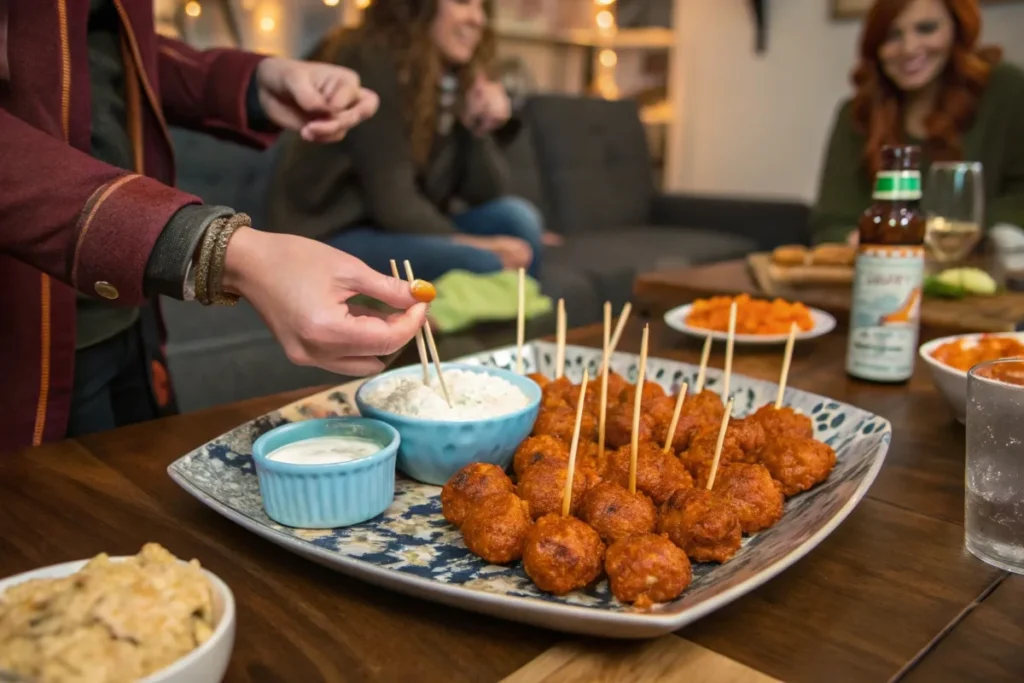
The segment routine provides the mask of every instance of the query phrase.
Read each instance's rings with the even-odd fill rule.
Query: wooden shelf
[[[543,43],[558,45],[585,47],[603,47],[619,49],[672,49],[675,45],[675,37],[672,29],[658,28],[621,29],[615,33],[606,35],[596,30],[584,29],[549,31],[541,31],[511,27],[499,27],[494,30],[498,38],[507,40]]]

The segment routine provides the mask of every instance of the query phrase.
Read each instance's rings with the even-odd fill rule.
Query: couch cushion
[[[548,203],[550,229],[566,234],[579,234],[621,226],[648,222],[654,190],[651,165],[646,136],[635,102],[631,100],[611,101],[588,98],[547,95],[530,98],[524,109],[524,117],[532,131],[535,149],[542,169],[544,195]]]
[[[738,258],[756,249],[756,244],[749,238],[697,229],[646,227],[629,227],[610,232],[568,236],[564,247],[552,249],[546,257],[551,266],[573,267],[586,273],[594,285],[598,299],[602,302],[609,299],[616,308],[622,306],[631,296],[633,281],[638,274],[668,267],[681,267]]]

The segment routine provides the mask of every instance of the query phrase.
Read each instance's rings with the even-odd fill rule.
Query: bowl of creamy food
[[[225,583],[194,561],[184,563],[158,544],[147,543],[136,556],[110,557],[103,553],[91,559],[50,566],[0,580],[0,673],[11,679],[52,683],[87,681],[94,683],[122,683],[129,680],[144,683],[219,683],[224,676],[233,648],[236,624],[234,597]]]
[[[397,465],[399,470],[420,482],[443,486],[453,474],[469,463],[486,462],[507,469],[518,446],[530,434],[538,413],[541,395],[540,386],[527,377],[504,369],[469,364],[445,363],[441,367],[451,402],[449,406],[442,393],[435,371],[431,369],[425,385],[422,366],[413,366],[384,373],[362,385],[354,396],[360,414],[391,424],[401,435]]]
[[[385,511],[394,499],[396,458],[401,438],[395,428],[383,422],[363,417],[339,417],[308,420],[279,426],[260,436],[253,444],[253,458],[265,511],[270,518],[282,525],[299,528],[336,528],[360,523],[373,518]]]

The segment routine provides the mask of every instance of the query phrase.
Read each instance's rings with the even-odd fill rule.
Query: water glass
[[[1024,574],[1024,418],[1024,358],[1015,358],[987,362],[976,365],[968,372],[968,391],[966,413],[966,466],[965,545],[968,550],[983,561],[1008,571]]]

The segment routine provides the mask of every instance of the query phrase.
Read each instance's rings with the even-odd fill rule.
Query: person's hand
[[[563,236],[557,233],[556,233],[546,231],[541,234],[541,242],[544,246],[555,247],[559,247],[565,245],[565,240]]]
[[[342,139],[349,130],[370,117],[378,110],[379,98],[374,92],[361,87],[359,76],[351,70],[336,65],[272,57],[268,57],[259,63],[255,76],[261,105],[270,120],[283,128],[298,131],[304,140],[316,142],[334,142]]]
[[[503,85],[489,79],[479,72],[473,85],[467,93],[465,105],[462,117],[463,124],[477,135],[487,134],[501,127],[511,118],[512,112],[511,101]]]
[[[460,234],[453,237],[453,241],[493,253],[500,259],[504,268],[509,269],[527,268],[533,262],[533,252],[528,242],[522,239],[506,236],[477,236]]]
[[[299,365],[320,367],[342,375],[363,376],[380,372],[385,366],[378,357],[394,353],[406,345],[424,324],[427,305],[416,302],[409,283],[378,273],[356,258],[322,243],[297,236],[260,232],[250,228],[241,228],[232,236],[226,253],[222,283],[224,291],[244,297],[256,308],[283,348],[289,360]],[[357,294],[364,294],[401,311],[391,315],[347,304],[347,300]]]

